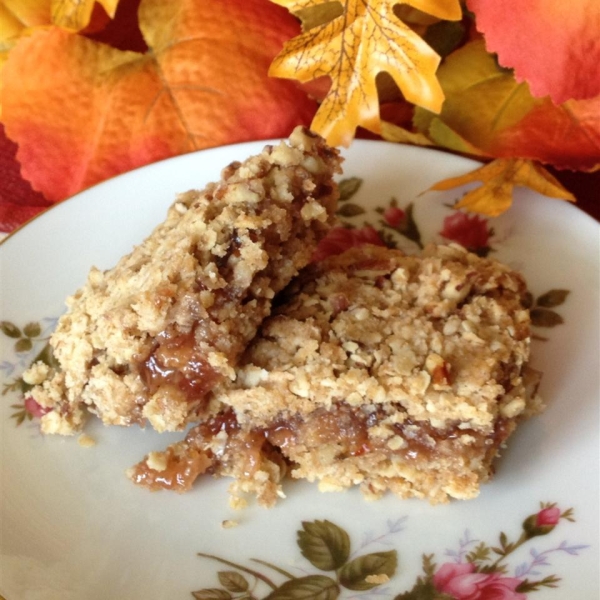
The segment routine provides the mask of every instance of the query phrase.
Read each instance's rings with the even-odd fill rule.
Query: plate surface
[[[449,207],[465,190],[421,194],[439,179],[464,173],[475,167],[475,162],[431,150],[359,140],[346,152],[344,179],[358,178],[340,207],[340,216],[355,226],[350,238],[374,234],[408,251],[418,251],[418,243],[444,240],[441,234],[469,243],[524,272],[533,296],[536,322],[532,366],[544,372],[541,392],[549,407],[543,415],[520,426],[497,465],[497,474],[475,500],[438,506],[387,496],[376,502],[366,502],[357,491],[323,494],[306,482],[289,482],[285,487],[287,498],[270,511],[253,505],[237,513],[228,507],[227,480],[202,479],[190,494],[150,493],[131,484],[122,473],[149,451],[159,449],[181,436],[173,434],[159,435],[149,430],[106,428],[92,420],[86,431],[97,444],[83,449],[74,438],[42,437],[35,422],[23,417],[23,398],[15,386],[22,371],[42,350],[68,295],[83,283],[90,267],[109,268],[160,223],[175,194],[219,178],[221,167],[261,150],[265,142],[229,146],[178,157],[119,176],[54,207],[5,240],[0,247],[1,277],[0,375],[4,393],[0,398],[1,456],[1,548],[0,593],[8,600],[139,600],[199,598],[206,600],[260,599],[347,600],[370,596],[400,600],[455,597],[459,600],[598,599],[599,584],[599,475],[598,444],[599,338],[599,224],[573,206],[518,189],[512,209],[494,221],[457,216]]]

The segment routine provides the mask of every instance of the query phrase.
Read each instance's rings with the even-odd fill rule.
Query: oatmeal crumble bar
[[[222,411],[189,431],[187,438],[164,451],[165,469],[158,473],[147,460],[130,470],[132,480],[152,488],[188,489],[201,472],[233,476],[232,494],[255,493],[262,504],[272,505],[281,493],[281,481],[287,469],[293,477],[317,481],[321,490],[340,490],[357,484],[368,497],[376,497],[389,490],[401,497],[423,497],[434,503],[476,497],[480,487],[492,474],[492,462],[520,419],[542,410],[536,392],[539,375],[527,367],[530,347],[530,316],[523,303],[526,287],[522,276],[494,260],[481,258],[456,245],[427,247],[421,256],[407,256],[399,251],[371,245],[356,248],[307,268],[283,293],[283,301],[263,325],[241,361],[234,384],[215,388],[214,396],[224,407]]]
[[[106,424],[127,425],[149,422],[157,431],[176,430],[210,410],[207,393],[219,382],[235,377],[234,365],[264,318],[270,313],[273,298],[306,264],[334,218],[338,192],[332,176],[340,171],[341,157],[318,136],[302,128],[295,129],[287,143],[265,147],[261,154],[225,167],[220,182],[209,184],[204,190],[182,193],[171,207],[166,218],[145,241],[107,272],[92,269],[84,286],[67,301],[68,311],[60,320],[50,343],[61,368],[51,372],[37,364],[24,376],[37,386],[31,392],[37,403],[51,411],[41,418],[44,433],[72,434],[81,428],[86,407]]]

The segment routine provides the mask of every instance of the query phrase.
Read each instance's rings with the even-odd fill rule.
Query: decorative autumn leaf
[[[309,123],[317,105],[291,83],[267,77],[268,65],[285,40],[299,32],[297,22],[282,9],[262,0],[141,0],[138,22],[149,49],[146,53],[121,51],[54,27],[40,31],[20,40],[12,51],[4,69],[4,124],[7,135],[19,145],[18,156],[24,176],[51,201],[58,201],[108,177],[163,158],[200,149],[247,140],[287,136],[295,125]]]
[[[13,141],[8,140],[4,132],[4,128],[0,123],[0,231],[10,232],[36,215],[52,204],[39,192],[34,192],[28,182],[22,179],[19,165],[15,159],[17,148]]]
[[[84,29],[89,25],[94,7],[96,2],[103,7],[109,17],[114,17],[119,0],[52,0],[52,23],[60,27],[73,31],[79,31]]]
[[[588,99],[600,95],[600,45],[599,41],[600,23],[600,2],[596,0],[581,0],[577,2],[567,2],[563,0],[540,0],[524,3],[520,0],[467,0],[468,7],[475,15],[477,28],[484,34],[488,51],[497,54],[501,65],[514,69],[517,81],[526,81],[535,97],[549,96],[557,104],[573,99]]]
[[[551,164],[559,168],[578,170],[592,170],[600,164],[600,96],[587,100],[571,100],[557,107],[549,98],[534,99],[525,83],[517,83],[511,71],[501,68],[486,51],[482,39],[467,44],[450,55],[437,72],[446,98],[440,115],[416,107],[413,123],[417,130],[425,134],[436,144],[451,150],[490,157],[513,158],[525,158]]]
[[[413,132],[394,124],[381,120],[381,137],[387,141],[399,143],[404,143],[425,146],[432,146],[433,144],[426,136],[418,132]]]
[[[33,27],[49,24],[50,6],[51,0],[0,0],[0,95],[3,87],[1,74],[9,55],[10,51],[20,37],[28,32]]]
[[[0,96],[2,92],[2,80],[1,73],[11,50],[21,36],[29,35],[38,27],[46,27],[52,24],[74,30],[80,30],[89,26],[92,14],[96,0],[0,0]],[[119,0],[98,0],[110,17],[113,17]]]
[[[322,24],[323,13],[311,20],[310,11],[323,11],[329,0],[272,0],[303,18],[305,25],[304,33],[288,42],[272,64],[268,74],[306,82],[326,76],[331,80],[331,86],[312,123],[312,128],[324,136],[331,145],[349,145],[358,125],[376,133],[380,133],[379,104],[376,79],[381,72],[391,76],[408,101],[436,112],[441,109],[443,94],[435,75],[440,58],[424,41],[420,36],[398,18],[393,10],[398,0],[344,0],[342,13],[338,15],[334,12],[325,16],[330,19]],[[407,0],[406,4],[442,19],[452,20],[462,17],[459,0]]]
[[[52,0],[0,0],[0,44],[4,45],[11,40],[16,40],[24,29],[50,24],[50,9]]]
[[[562,186],[549,172],[539,165],[531,161],[522,159],[497,159],[473,171],[461,176],[446,179],[435,184],[429,189],[443,191],[476,181],[482,182],[481,186],[466,193],[454,207],[495,217],[507,210],[512,203],[514,187],[519,186],[527,187],[543,195],[575,202],[575,197]]]

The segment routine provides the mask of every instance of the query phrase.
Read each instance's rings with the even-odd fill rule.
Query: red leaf
[[[15,157],[17,145],[5,136],[4,128],[0,123],[0,231],[8,233],[46,208],[51,204],[42,194],[33,190],[27,181],[22,179],[18,162]]]
[[[18,156],[24,176],[51,201],[59,201],[109,177],[167,157],[234,142],[287,136],[295,125],[309,123],[317,105],[291,82],[268,78],[267,71],[272,58],[290,36],[298,31],[298,23],[283,9],[263,0],[142,0],[139,9],[139,26],[150,49],[146,52],[126,52],[53,27],[36,31],[16,43],[3,70],[3,118],[8,136],[19,144]]]
[[[484,35],[488,52],[497,53],[500,65],[514,69],[517,81],[527,81],[533,95],[538,97],[549,96],[558,105],[570,99],[585,99],[600,96],[600,2],[596,0],[580,0],[576,2],[561,0],[535,0],[524,3],[520,0],[467,0],[468,8],[475,13],[477,27]]]
[[[600,94],[597,97],[585,100],[570,100],[559,106],[554,105],[550,100],[539,101],[527,115],[517,124],[503,131],[492,150],[493,154],[500,157],[511,157],[516,155],[533,158],[555,166],[560,169],[591,171],[597,169],[600,164]]]

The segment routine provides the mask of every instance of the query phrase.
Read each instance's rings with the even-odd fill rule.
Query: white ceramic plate
[[[518,189],[513,209],[492,223],[470,223],[476,245],[492,247],[494,256],[524,271],[537,304],[536,321],[554,327],[536,327],[533,366],[545,372],[541,391],[549,407],[541,417],[523,424],[510,441],[493,479],[475,500],[432,507],[418,500],[402,501],[390,496],[369,504],[355,491],[324,495],[305,482],[290,482],[286,487],[287,498],[270,511],[253,505],[239,513],[228,508],[227,480],[203,479],[190,494],[150,493],[131,484],[122,473],[150,450],[159,449],[179,437],[135,429],[105,428],[93,421],[86,432],[98,443],[83,449],[74,438],[41,437],[34,419],[16,426],[23,398],[10,388],[0,399],[2,490],[2,561],[0,592],[8,600],[150,600],[198,598],[205,600],[261,599],[282,600],[348,600],[370,596],[400,600],[455,597],[459,600],[597,599],[599,587],[598,349],[599,289],[598,224],[573,206]],[[4,241],[0,247],[3,331],[0,335],[0,371],[4,387],[14,382],[43,346],[66,297],[82,284],[91,265],[107,269],[161,221],[175,194],[218,178],[222,166],[260,150],[264,143],[250,143],[186,155],[134,171],[97,186],[53,208]],[[442,241],[441,232],[461,191],[420,194],[436,181],[472,170],[476,163],[447,154],[378,142],[356,141],[347,153],[344,178],[357,177],[364,181],[355,195],[341,203],[341,212],[358,228],[369,222],[388,240],[414,252],[417,231],[422,241]],[[225,520],[236,520],[238,527],[223,528]]]

